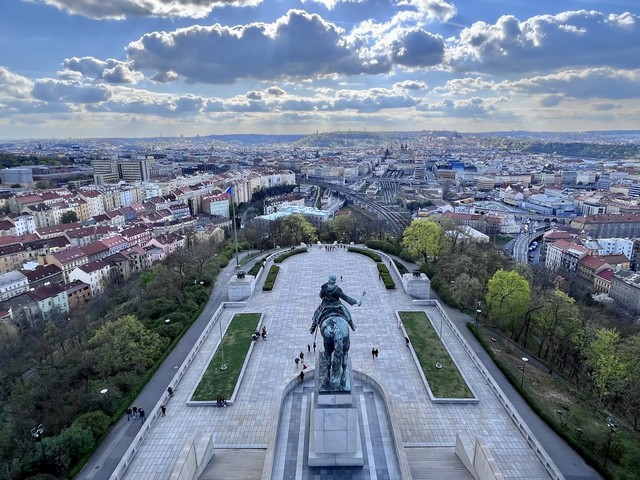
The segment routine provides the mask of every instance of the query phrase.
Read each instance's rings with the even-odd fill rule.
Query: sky
[[[0,0],[0,135],[1,139],[184,136],[242,133],[291,134],[355,130],[360,131],[455,130],[461,132],[520,130],[539,131],[640,130],[640,0],[267,0]]]

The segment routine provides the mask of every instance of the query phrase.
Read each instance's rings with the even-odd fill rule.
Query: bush
[[[293,249],[286,252],[282,254],[277,256],[274,260],[274,263],[281,263],[286,259],[294,255],[295,255],[307,252],[307,248],[303,247],[298,247],[300,248]]]
[[[266,260],[266,256],[256,261],[254,265],[252,267],[247,273],[249,275],[256,276],[260,270],[264,261]]]
[[[361,254],[367,256],[376,262],[382,262],[381,256],[372,251],[355,247],[348,247],[348,251],[352,253],[356,253]]]
[[[393,260],[393,261],[397,268],[400,274],[402,275],[406,273],[409,273],[408,269],[400,262],[396,260]]]
[[[280,267],[276,265],[272,265],[268,273],[264,284],[262,290],[265,291],[271,291],[273,287],[279,271]]]
[[[378,263],[377,266],[380,276],[384,284],[386,289],[395,289],[395,283],[392,278],[390,273],[386,265],[382,263]]]
[[[394,255],[398,255],[401,253],[401,249],[398,245],[388,241],[372,240],[366,241],[366,246],[369,248],[382,251],[386,253]]]

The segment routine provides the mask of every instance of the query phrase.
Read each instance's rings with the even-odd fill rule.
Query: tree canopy
[[[489,309],[489,314],[493,323],[504,328],[508,328],[511,332],[513,338],[517,330],[518,322],[526,312],[529,306],[531,293],[531,288],[527,280],[515,271],[506,271],[501,269],[495,273],[488,283],[486,298],[486,303]]]
[[[405,229],[403,237],[402,244],[410,253],[416,257],[422,258],[427,263],[430,257],[436,257],[440,254],[443,238],[443,229],[437,223],[432,220],[424,219],[416,219]]]

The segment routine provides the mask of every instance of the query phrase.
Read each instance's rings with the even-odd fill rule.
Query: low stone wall
[[[213,457],[214,455],[213,439],[212,435],[205,435],[197,441],[191,440],[184,446],[172,471],[170,476],[170,480],[196,480],[202,473]]]

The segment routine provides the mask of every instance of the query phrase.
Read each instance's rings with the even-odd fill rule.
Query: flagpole
[[[234,239],[235,243],[236,265],[236,269],[240,269],[239,261],[237,234],[236,224],[235,203],[233,197],[233,190],[232,188],[231,193],[232,213],[233,217],[233,221]]]

